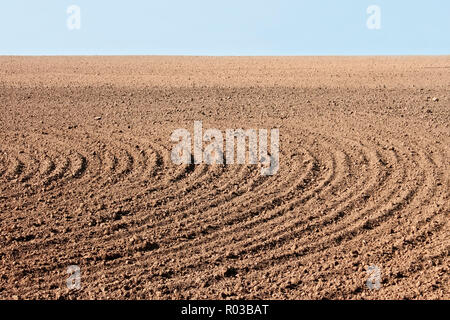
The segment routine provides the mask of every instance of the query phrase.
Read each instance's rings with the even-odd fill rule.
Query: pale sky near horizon
[[[99,55],[107,54],[154,55],[398,55],[450,55],[450,0],[338,0],[280,0],[276,1],[262,0],[229,0],[225,1],[203,0],[164,0],[158,1],[132,0],[122,1],[100,0],[13,0],[0,3],[0,55],[39,55],[78,54]],[[366,11],[372,4],[380,7],[380,30],[370,30],[365,23],[370,15]],[[80,7],[80,29],[71,30],[67,27],[68,9],[72,4]]]

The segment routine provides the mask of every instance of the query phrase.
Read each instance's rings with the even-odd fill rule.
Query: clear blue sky
[[[30,54],[43,55],[66,54],[93,54],[218,55],[344,55],[417,54],[450,54],[450,0],[291,0],[126,0],[122,1],[106,0],[2,0],[0,4],[0,55]],[[381,30],[369,30],[365,24],[369,16],[365,10],[371,5],[378,5],[381,10]],[[78,5],[81,10],[81,30],[69,30],[66,23],[68,17],[67,8],[71,5]]]

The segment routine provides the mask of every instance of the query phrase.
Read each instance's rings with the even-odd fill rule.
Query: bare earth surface
[[[297,58],[127,57],[0,57],[0,299],[42,298],[215,299],[449,299],[450,204],[450,56],[440,57],[302,57]],[[170,158],[172,130],[181,128],[193,131],[193,121],[202,120],[204,128],[280,129],[280,169],[275,176],[261,176],[258,165],[174,165]],[[67,266],[81,266],[81,291],[66,288]],[[381,272],[381,289],[371,291],[366,285],[367,267],[376,264]]]

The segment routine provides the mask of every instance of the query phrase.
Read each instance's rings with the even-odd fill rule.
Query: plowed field
[[[450,57],[256,57],[252,58],[176,57],[0,57],[0,298],[109,299],[449,299],[450,207]],[[262,176],[258,164],[176,165],[171,161],[171,132],[182,127],[193,134],[193,121],[202,121],[204,129],[280,129],[280,168],[274,176]],[[67,266],[78,265],[81,270],[81,290],[67,289]],[[368,266],[380,268],[380,288],[371,290],[366,284]]]

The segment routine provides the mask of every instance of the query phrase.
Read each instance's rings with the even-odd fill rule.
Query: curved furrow
[[[109,242],[111,246],[112,245],[113,245],[115,241],[116,241],[122,237],[124,236],[121,235],[117,235],[119,236],[107,239],[104,238],[103,240],[103,244],[104,242],[106,246]],[[137,229],[134,229],[134,233],[132,234],[136,235],[139,235],[139,233]],[[145,232],[145,228],[143,228],[144,233]]]
[[[249,211],[243,211],[233,215],[230,220],[230,216],[223,217],[224,220],[222,233],[214,233],[200,239],[199,242],[195,241],[195,243],[189,242],[180,246],[173,246],[172,248],[182,252],[184,246],[185,247],[189,246],[192,250],[194,244],[196,246],[207,244],[207,247],[219,246],[216,242],[226,241],[225,234],[233,238],[236,228],[242,228],[242,222],[245,221],[255,226],[259,225],[261,221],[265,222],[266,218],[262,215],[256,215],[256,216]],[[332,170],[315,188],[313,187],[309,194],[305,195],[305,199],[307,199],[319,189],[327,186],[334,176],[334,170]],[[262,205],[260,206],[263,208],[268,205],[275,209],[278,204],[271,202],[274,200],[270,200]],[[309,164],[314,167],[314,162]],[[240,222],[239,224],[235,224],[234,222]],[[293,188],[297,190],[299,188],[295,187]],[[161,254],[167,254],[165,251]],[[331,163],[330,167],[334,167]],[[285,194],[289,194],[288,190]],[[243,215],[247,213],[247,217]],[[264,224],[261,225],[264,229]],[[208,250],[204,251],[208,253]]]
[[[301,240],[295,242],[299,247],[299,251],[323,250],[327,246],[334,246],[340,244],[344,241],[347,241],[363,230],[371,228],[369,217],[374,213],[382,211],[384,207],[387,207],[384,216],[387,217],[393,215],[396,211],[400,209],[399,205],[392,206],[390,202],[396,195],[399,202],[406,200],[414,195],[415,191],[408,190],[404,192],[382,188],[382,184],[376,188],[383,190],[379,196],[380,200],[371,205],[361,208],[357,208],[344,215],[338,214],[339,219],[332,218],[328,219],[321,223],[309,225],[305,228],[298,229],[294,227],[290,232],[292,239],[301,237]],[[251,249],[256,250],[261,250],[268,247],[274,247],[277,243],[281,243],[289,237],[289,233],[284,233],[271,236],[278,239],[276,241],[270,240],[266,242],[260,240],[259,244]],[[403,172],[400,180],[395,181],[401,184],[406,177],[406,172]],[[321,240],[317,241],[317,236],[314,231],[320,230],[319,236]]]
[[[20,175],[21,175],[23,171],[25,166],[23,162],[20,161],[19,157],[15,156],[9,161],[7,172],[6,170],[6,177],[9,181],[18,179]]]
[[[254,233],[258,234],[258,232],[249,228],[247,228],[245,232],[244,243],[243,243],[238,247],[246,248],[249,242],[250,243],[263,243],[265,242],[260,239],[256,239],[248,237],[250,230],[253,234]],[[280,228],[276,228],[277,224],[272,225],[274,226],[266,225],[264,225],[264,227],[269,229],[275,230],[279,233],[279,229],[284,230],[288,230],[285,234],[289,234],[293,227],[294,226],[283,227],[283,226]],[[274,234],[271,233],[264,237],[267,238],[274,238],[279,240],[280,236],[279,234]],[[240,243],[234,237],[233,245],[235,246]],[[245,251],[249,248],[245,249],[244,248],[244,252],[239,252],[237,253],[238,255],[245,254]],[[295,219],[295,216],[291,218]],[[289,221],[292,219],[286,219]],[[240,233],[243,234],[244,236],[244,233]]]
[[[321,251],[320,254],[323,254],[323,251]],[[280,250],[282,252],[286,250]],[[308,255],[308,258],[310,258],[310,255]],[[284,249],[285,249],[285,248],[284,247]]]
[[[419,198],[423,199],[424,198],[429,200],[425,201],[422,201],[417,204],[418,206],[422,206],[427,203],[432,199],[431,195],[434,194],[433,189],[424,188],[419,192],[424,193],[423,190],[427,190],[426,192],[431,194],[426,194],[420,195],[424,197],[414,197],[414,199],[415,199]],[[373,238],[377,236],[374,235],[370,236],[368,234],[376,232],[380,231],[378,230],[380,229],[376,227],[378,226],[375,226],[368,231],[366,233],[367,237]],[[321,246],[319,251],[316,252],[317,255],[323,255],[326,251],[325,252],[326,247]],[[311,260],[311,254],[314,253],[309,250],[305,250],[303,249],[299,251],[303,251],[308,253],[307,258]],[[388,217],[386,214],[382,214],[377,217],[379,219],[385,219]],[[436,180],[432,177],[428,175],[428,179],[430,183]],[[413,201],[409,202],[407,201],[407,205],[410,206],[414,206],[415,202]],[[281,248],[280,248],[279,252],[287,252]],[[407,195],[411,195],[411,193],[407,193]],[[408,200],[407,198],[406,198],[402,200]],[[430,217],[425,218],[429,220]],[[428,184],[424,183],[422,184],[426,185]],[[381,220],[377,222],[381,223]],[[413,200],[413,199],[409,199],[409,200]],[[403,211],[406,212],[406,210]],[[407,224],[407,222],[404,223]]]
[[[296,217],[293,217],[286,214],[294,209],[291,202],[284,203],[280,200],[280,204],[275,207],[277,215],[268,219],[265,216],[263,219],[264,224],[260,224],[262,228],[272,228],[279,225],[280,221],[286,220],[290,220]],[[259,222],[259,217],[254,219],[249,224],[243,223],[239,224],[239,227],[245,226],[247,228],[243,229],[247,232],[251,231],[257,234],[260,231],[258,226]],[[317,190],[315,190],[311,193],[303,198],[297,199],[296,197],[295,199],[300,205],[311,199],[311,194],[317,193]],[[325,181],[324,185],[326,190],[334,185]],[[286,198],[289,200],[294,199],[293,195],[292,197]],[[337,166],[335,161],[332,166],[333,167]],[[345,155],[341,160],[345,162]],[[338,181],[342,179],[342,177],[338,177]],[[283,213],[280,216],[280,212]],[[298,189],[297,187],[293,189]],[[233,225],[232,223],[229,225]]]
[[[264,182],[264,178],[260,177],[259,173],[255,166],[232,166],[216,165],[212,168],[220,168],[221,174],[226,174],[227,179],[222,179],[226,176],[210,175],[208,181],[194,181],[185,188],[178,188],[178,193],[181,189],[183,195],[190,194],[188,200],[178,205],[173,206],[173,202],[165,201],[166,198],[174,199],[178,198],[172,194],[158,198],[155,206],[157,211],[164,211],[166,219],[158,220],[159,226],[165,222],[171,223],[174,220],[185,217],[190,217],[199,218],[198,212],[209,207],[215,207],[222,206],[237,197],[250,190],[256,192],[256,186]],[[224,170],[231,167],[238,168],[238,175],[233,170]],[[205,186],[209,187],[207,191],[203,190]],[[200,200],[209,200],[206,204]],[[179,215],[173,217],[172,212]],[[200,203],[200,207],[196,203]]]
[[[205,209],[212,207],[217,211],[225,210],[234,203],[238,196],[241,197],[237,199],[241,202],[235,204],[241,206],[245,208],[247,202],[242,202],[242,199],[246,197],[249,204],[254,201],[252,197],[244,191],[247,191],[249,187],[245,184],[238,189],[227,190],[227,194],[224,196],[229,196],[225,201],[218,199],[214,198],[209,200],[208,206],[205,206]],[[201,218],[206,215],[198,214],[198,212],[201,212],[202,208],[193,208],[189,213],[189,215],[185,212],[180,213],[180,215],[191,217],[195,220],[189,224],[196,224],[193,222],[200,223],[197,221],[201,221],[201,225],[207,223]],[[256,180],[250,181],[253,185],[259,181],[264,182],[264,186],[258,183],[258,188],[262,188],[272,180],[259,176],[259,171],[255,173]],[[151,225],[150,227],[160,227],[164,225],[160,223],[160,219],[155,225]],[[176,220],[172,215],[167,218],[170,222]],[[214,215],[212,221],[208,223],[215,224]],[[289,186],[289,181],[285,179],[286,186]],[[308,165],[311,167],[313,164],[308,161]],[[242,216],[238,211],[236,216]],[[258,189],[251,189],[254,193]],[[182,229],[189,229],[189,226],[186,227]],[[248,167],[247,169],[254,168],[252,167]],[[307,173],[311,170],[306,170]],[[244,190],[241,192],[240,189]],[[243,173],[245,174],[245,170]],[[213,226],[209,226],[213,228]]]

